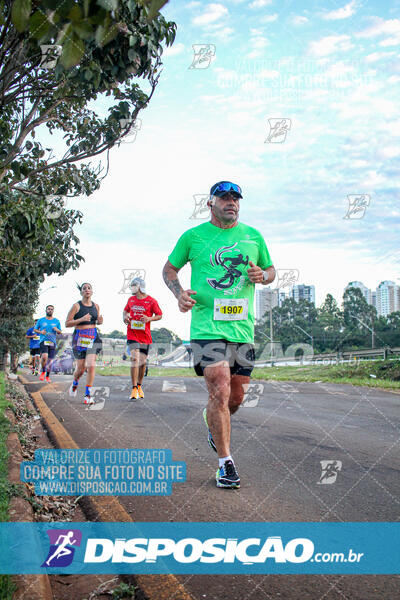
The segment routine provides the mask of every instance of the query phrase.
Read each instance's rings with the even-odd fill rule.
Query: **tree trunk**
[[[10,361],[10,372],[11,372],[16,374],[18,369],[18,354],[11,352]]]
[[[5,371],[7,356],[7,351],[6,349],[2,349],[1,351],[0,349],[0,371],[3,372]]]

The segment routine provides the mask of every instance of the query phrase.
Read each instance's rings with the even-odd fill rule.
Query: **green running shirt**
[[[191,288],[198,293],[192,296],[196,303],[192,309],[190,339],[225,339],[232,342],[243,343],[254,343],[254,294],[255,284],[248,279],[247,273],[250,261],[264,270],[273,265],[264,240],[260,232],[254,228],[241,223],[232,228],[222,229],[208,222],[187,230],[179,239],[168,259],[173,266],[178,269],[182,268],[187,262],[191,262]]]

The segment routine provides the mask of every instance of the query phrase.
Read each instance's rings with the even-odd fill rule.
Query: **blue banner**
[[[206,522],[100,523],[96,522],[84,523],[59,522],[55,523],[0,523],[0,572],[11,574],[65,573],[74,574],[166,574],[268,574],[400,574],[400,523],[377,522],[373,523],[300,523],[237,522],[216,523]]]

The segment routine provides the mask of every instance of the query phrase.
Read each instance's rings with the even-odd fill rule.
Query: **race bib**
[[[78,337],[77,342],[77,346],[79,346],[88,349],[93,347],[94,340],[93,338],[85,337]]]
[[[131,329],[140,330],[145,330],[145,324],[144,322],[135,320],[131,320]]]
[[[53,347],[52,346],[55,344],[51,341],[47,340],[43,342],[45,344],[43,345],[49,346]]]
[[[214,299],[214,320],[235,321],[248,319],[248,301],[247,297],[242,299]]]
[[[40,340],[40,336],[39,335],[35,335],[32,339],[38,341],[36,340]]]

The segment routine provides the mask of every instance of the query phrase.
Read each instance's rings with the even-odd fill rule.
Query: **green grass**
[[[4,411],[10,404],[5,397],[5,386],[4,373],[0,373],[0,522],[9,521],[8,509],[9,507],[9,495],[8,491],[9,487],[8,476],[8,452],[6,446],[6,439],[11,427],[10,423],[4,415]],[[16,589],[11,577],[8,575],[0,575],[0,598],[3,600],[11,600]]]
[[[400,390],[400,360],[395,360],[370,361],[354,362],[354,364],[324,365],[291,366],[257,367],[253,370],[252,379],[284,381],[313,382],[318,381],[336,383],[342,383],[387,389]],[[185,377],[196,376],[192,368],[171,368],[149,367],[148,375],[155,377]],[[110,376],[130,376],[130,366],[97,368],[98,374]]]
[[[16,590],[16,585],[14,584],[10,575],[0,575],[0,598],[3,600],[13,600],[14,594]]]
[[[8,466],[7,462],[8,456],[8,452],[6,446],[6,440],[11,428],[10,422],[6,418],[4,414],[5,409],[11,404],[5,399],[5,387],[4,374],[0,372],[0,521],[8,521],[8,494],[4,492],[8,487]]]
[[[400,389],[400,361],[396,360],[392,361],[385,361],[364,361],[352,364],[326,365],[288,366],[265,368],[257,368],[253,370],[252,379],[266,379],[280,381],[314,382],[318,381],[336,383],[341,383],[387,389]],[[376,375],[372,378],[370,375]]]

